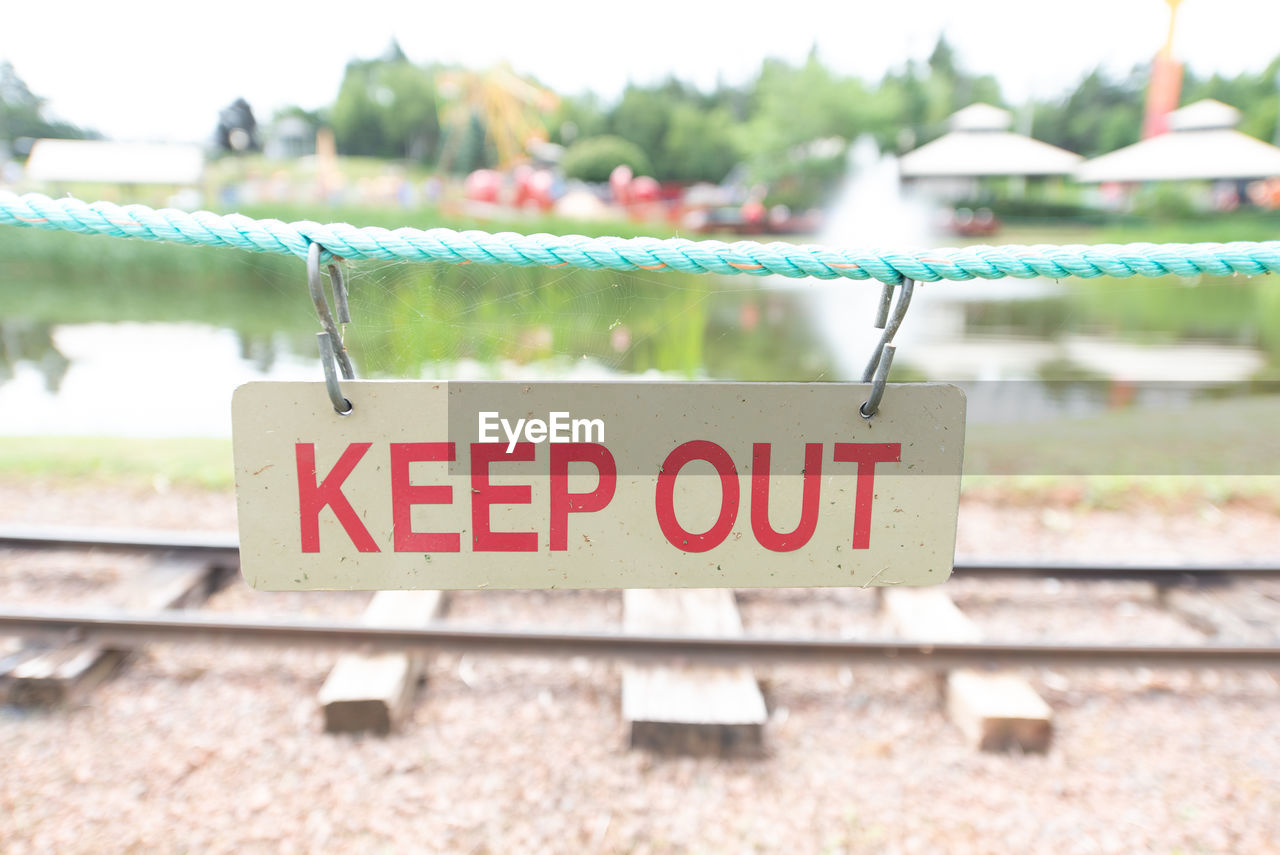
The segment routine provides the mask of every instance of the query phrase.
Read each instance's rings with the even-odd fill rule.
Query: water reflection
[[[239,345],[239,358],[253,367],[255,371],[265,376],[270,374],[279,357],[279,343],[269,336],[261,336],[243,333],[238,333],[236,337]]]
[[[705,363],[703,350],[708,304],[715,284],[709,278],[677,274],[653,276],[583,270],[563,271],[540,268],[478,271],[452,266],[403,265],[381,271],[375,280],[355,276],[350,289],[354,321],[347,340],[354,359],[366,376],[414,377],[438,374],[441,367],[460,360],[526,365],[560,356],[591,360],[624,374],[655,372],[686,377],[699,377]]]
[[[262,377],[274,379],[311,379],[317,362],[296,357],[278,358],[268,373],[241,359],[241,342],[234,332],[204,325],[177,323],[92,323],[54,326],[51,337],[56,350],[66,356],[67,367],[58,388],[50,389],[33,362],[20,363],[9,380],[0,385],[0,410],[5,413],[0,430],[10,435],[207,436],[229,435],[230,393],[238,384]]]
[[[43,379],[45,391],[57,395],[70,364],[70,360],[57,348],[52,335],[53,328],[51,324],[20,319],[0,319],[0,385],[14,378],[19,368],[25,363],[35,369]]]
[[[895,156],[880,153],[873,138],[863,136],[849,148],[847,176],[824,217],[824,226],[817,243],[824,245],[895,249],[921,248],[934,242],[929,223],[935,218],[926,203],[903,193]],[[836,365],[833,380],[859,380],[881,333],[872,326],[882,287],[877,281],[807,280],[800,283],[780,277],[771,277],[766,281],[775,290],[803,293],[812,327],[826,344]],[[918,288],[907,317],[894,342],[907,350],[923,337],[921,304],[930,302]]]
[[[360,377],[420,378],[661,376],[670,378],[807,381],[857,379],[877,336],[870,323],[880,286],[873,282],[822,282],[536,268],[364,263],[351,266],[352,323],[346,334]],[[23,245],[0,241],[0,433],[226,434],[231,390],[253,377],[320,380],[315,317],[295,260],[178,248],[166,256],[150,245],[69,235],[21,234]],[[1207,277],[1200,280],[1015,280],[922,283],[901,332],[893,379],[947,379],[970,387],[970,421],[1041,419],[1211,395],[1225,383],[1280,374],[1280,283],[1270,276],[1251,280]],[[937,236],[905,234],[923,224],[919,213],[895,213],[893,164],[862,144],[852,154],[861,170],[844,195],[852,209],[831,219],[830,244],[930,245]],[[65,237],[77,252],[34,252],[34,242]],[[895,222],[898,236],[876,229]]]
[[[1168,277],[1158,280],[1073,280],[1062,282],[1045,279],[918,283],[910,311],[896,338],[898,349],[891,380],[929,379],[956,382],[968,389],[970,420],[998,422],[1040,420],[1132,406],[1182,406],[1199,395],[1242,392],[1241,381],[1268,376],[1280,362],[1280,319],[1269,307],[1280,308],[1280,289],[1272,282],[1207,277],[1190,282]],[[926,201],[903,192],[894,156],[880,154],[871,139],[860,139],[850,149],[848,179],[836,197],[819,243],[909,250],[941,243],[930,226],[940,219]],[[784,300],[803,303],[812,328],[827,346],[835,368],[830,379],[857,380],[879,334],[871,328],[879,291],[878,283],[832,282],[799,285],[776,276],[765,281]]]

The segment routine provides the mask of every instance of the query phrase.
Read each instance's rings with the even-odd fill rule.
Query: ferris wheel
[[[504,63],[484,71],[454,70],[441,73],[438,78],[438,89],[442,102],[440,118],[446,137],[440,161],[441,167],[446,169],[456,163],[465,142],[473,133],[477,121],[496,150],[499,168],[506,169],[524,160],[529,142],[548,138],[543,118],[558,106],[559,100],[555,93],[517,75]]]

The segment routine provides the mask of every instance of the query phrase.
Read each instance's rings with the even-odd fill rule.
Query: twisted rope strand
[[[836,249],[813,245],[676,239],[565,236],[434,229],[357,227],[345,223],[283,222],[272,219],[257,220],[237,214],[224,215],[79,200],[0,191],[0,224],[286,254],[305,259],[310,243],[317,242],[331,255],[347,259],[403,260],[631,270],[856,279],[895,283],[906,277],[919,281],[1049,277],[1152,276],[1251,275],[1280,272],[1280,241],[1182,244],[979,246],[926,250]]]

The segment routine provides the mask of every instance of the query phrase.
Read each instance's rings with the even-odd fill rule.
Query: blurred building
[[[899,165],[901,177],[905,185],[939,199],[973,199],[998,185],[1012,195],[1021,195],[1028,179],[1040,180],[1071,175],[1082,159],[1079,155],[1027,136],[1010,132],[1012,117],[1008,111],[987,104],[977,103],[956,112],[949,121],[949,133],[902,156]]]
[[[288,115],[277,119],[268,129],[264,146],[264,154],[269,160],[291,160],[316,154],[316,132],[312,124],[299,116]]]
[[[1091,184],[1112,183],[1129,185],[1159,181],[1186,182],[1218,183],[1214,194],[1221,208],[1224,190],[1240,197],[1246,190],[1246,186],[1256,181],[1280,176],[1280,148],[1235,130],[1241,117],[1240,110],[1209,98],[1181,108],[1168,115],[1169,131],[1082,163],[1075,174],[1078,181]]]
[[[24,182],[57,195],[90,185],[89,189],[94,196],[119,196],[130,201],[137,201],[142,187],[152,191],[149,196],[194,198],[203,176],[205,163],[204,153],[200,146],[181,144],[133,143],[87,140],[39,139],[34,143],[25,167]]]

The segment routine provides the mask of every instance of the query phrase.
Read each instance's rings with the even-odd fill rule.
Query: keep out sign
[[[346,381],[341,385],[354,410],[345,417],[334,412],[322,383],[256,382],[238,388],[233,400],[233,427],[242,570],[249,583],[260,589],[602,588],[923,585],[945,581],[953,561],[966,406],[961,390],[944,384],[890,385],[874,419],[861,419],[858,409],[870,390],[866,384],[604,382],[460,382]]]

